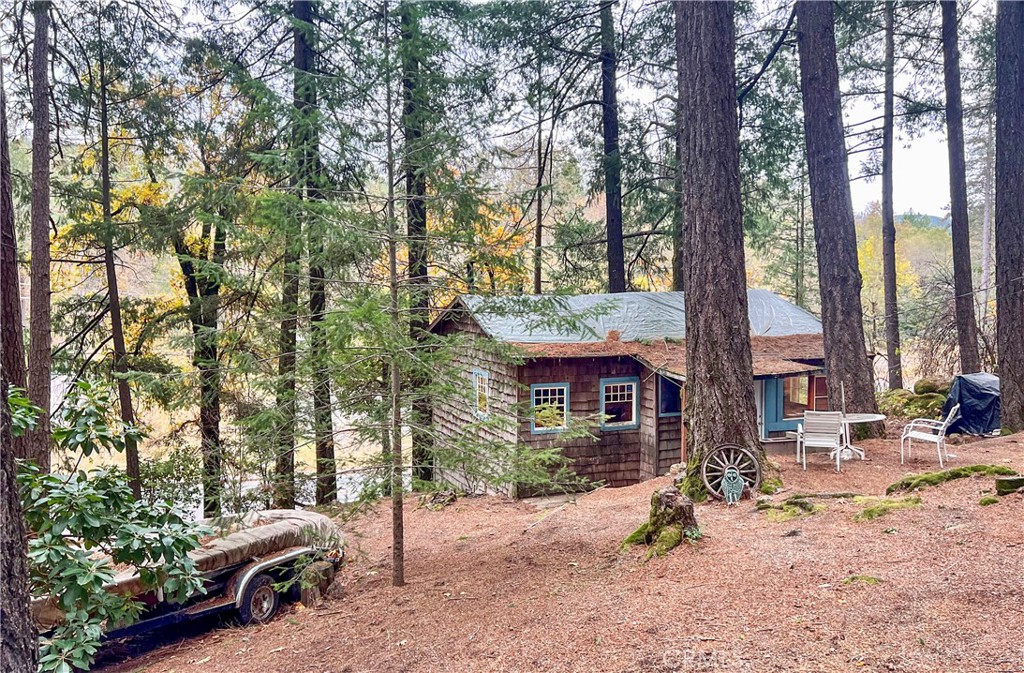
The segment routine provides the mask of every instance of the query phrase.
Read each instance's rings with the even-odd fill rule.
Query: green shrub
[[[198,451],[190,447],[182,446],[173,448],[161,458],[140,458],[140,478],[143,498],[149,502],[166,501],[176,503],[179,508],[186,511],[198,509],[202,503],[202,462]]]
[[[144,606],[131,595],[108,592],[103,588],[113,580],[117,567],[135,569],[145,590],[161,587],[166,601],[181,602],[201,589],[202,579],[188,553],[199,546],[199,536],[206,532],[184,520],[169,502],[146,503],[135,500],[124,474],[116,470],[79,471],[70,478],[40,472],[34,465],[22,464],[18,477],[21,499],[29,534],[30,585],[33,597],[49,600],[64,613],[64,620],[41,640],[40,670],[49,671],[87,670],[93,661],[105,628],[130,624],[137,620]]]
[[[199,537],[209,531],[186,521],[168,501],[143,502],[135,499],[123,472],[116,470],[73,471],[70,475],[44,474],[34,464],[21,462],[17,477],[22,508],[28,531],[29,582],[33,598],[46,601],[63,613],[63,620],[40,638],[40,671],[89,670],[105,630],[130,624],[137,620],[145,606],[132,595],[108,592],[105,588],[120,570],[134,570],[144,591],[161,587],[166,601],[182,602],[202,589],[202,579],[188,553],[200,546]],[[71,390],[53,430],[54,441],[69,460],[103,451],[122,451],[127,439],[141,436],[135,428],[124,426],[111,411],[117,408],[110,391],[82,382]]]

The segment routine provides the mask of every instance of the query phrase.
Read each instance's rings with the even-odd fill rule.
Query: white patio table
[[[861,460],[865,459],[865,454],[864,450],[853,445],[851,441],[851,426],[857,424],[871,423],[884,421],[886,417],[884,415],[876,413],[849,413],[843,415],[843,422],[844,428],[843,439],[844,445],[840,450],[840,458],[844,460],[849,460],[856,454]],[[830,458],[835,458],[835,452],[830,453]]]

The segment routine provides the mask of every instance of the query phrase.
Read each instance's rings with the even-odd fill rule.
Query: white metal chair
[[[959,417],[960,404],[956,404],[943,420],[927,419],[915,419],[906,425],[902,431],[900,443],[901,451],[901,464],[905,463],[905,452],[908,457],[912,450],[912,440],[917,440],[935,444],[941,469],[944,467],[944,456],[948,459],[945,446],[946,433],[950,424]]]
[[[807,468],[806,458],[807,448],[829,449],[836,455],[836,469],[839,470],[842,450],[844,445],[842,436],[843,430],[843,416],[842,412],[805,411],[802,423],[797,426],[797,462],[802,462],[803,470]]]

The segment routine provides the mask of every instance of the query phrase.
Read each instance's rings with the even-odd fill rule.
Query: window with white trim
[[[639,411],[638,404],[639,378],[634,378],[601,379],[601,410],[602,418],[601,427],[607,429],[632,429],[639,427]]]
[[[481,369],[474,369],[473,374],[474,400],[474,412],[478,417],[485,418],[489,415],[489,373]]]
[[[532,413],[531,428],[533,432],[554,432],[566,429],[568,425],[569,397],[569,383],[559,383],[557,384],[531,384],[531,399]]]

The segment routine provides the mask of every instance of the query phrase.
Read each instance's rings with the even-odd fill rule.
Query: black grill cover
[[[943,408],[944,418],[955,404],[960,404],[959,416],[949,427],[947,433],[959,433],[975,435],[987,434],[1000,429],[1000,402],[999,377],[989,373],[977,373],[956,376],[953,381],[949,395]]]

